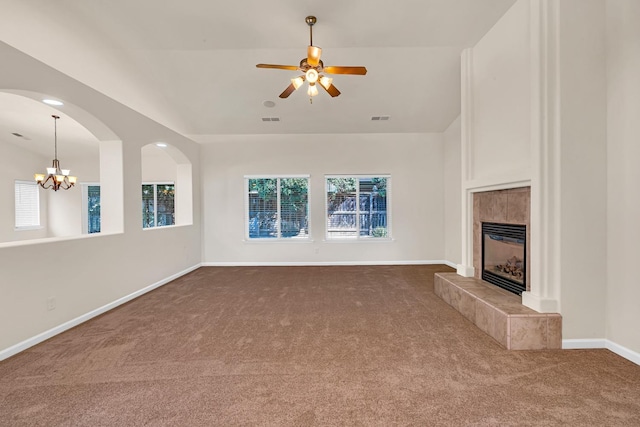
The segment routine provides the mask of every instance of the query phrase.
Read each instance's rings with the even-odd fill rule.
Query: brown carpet
[[[606,350],[506,351],[433,294],[433,272],[451,270],[441,266],[379,266],[371,267],[237,267],[202,268],[114,310],[0,363],[0,426],[198,426],[269,425],[278,426],[507,425],[640,426],[640,367]]]

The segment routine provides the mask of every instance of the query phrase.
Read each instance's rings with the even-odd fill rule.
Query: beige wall
[[[611,340],[640,353],[640,334],[637,329],[640,324],[640,313],[638,309],[640,298],[640,286],[637,273],[634,268],[640,258],[640,193],[638,189],[640,177],[640,4],[637,0],[608,0],[606,4],[607,18],[607,63],[608,115],[607,154],[608,168],[607,239],[608,245],[607,264],[607,315],[606,336]]]
[[[153,143],[142,148],[142,164],[141,166],[142,182],[176,182],[176,161],[169,156],[163,148],[158,147]]]
[[[558,127],[560,134],[560,239],[561,251],[559,259],[561,275],[561,308],[563,316],[563,330],[565,338],[598,339],[605,337],[607,275],[606,203],[607,197],[606,128],[605,19],[605,9],[603,0],[563,0],[559,3],[559,42],[560,122]]]
[[[528,1],[517,1],[477,44],[473,49],[470,81],[473,91],[471,101],[473,114],[470,118],[470,172],[467,179],[487,183],[501,183],[513,176],[529,176],[530,160],[530,47],[529,26],[530,6]]]
[[[34,337],[43,336],[78,318],[198,265],[202,259],[199,198],[194,201],[193,225],[170,227],[143,231],[140,222],[141,191],[141,148],[161,138],[181,151],[193,165],[193,194],[200,194],[199,181],[199,145],[142,116],[72,79],[5,45],[0,51],[3,87],[37,92],[46,90],[58,94],[60,98],[100,119],[122,142],[122,158],[124,169],[121,186],[116,184],[123,207],[113,211],[122,218],[115,222],[124,224],[124,232],[67,238],[53,238],[37,242],[0,243],[0,359],[29,344]],[[47,310],[47,299],[54,297],[57,305],[53,310]],[[23,165],[32,173],[34,165]],[[70,159],[64,163],[71,165]],[[112,163],[114,169],[120,168]]]
[[[449,125],[443,135],[444,139],[444,210],[445,232],[445,259],[454,265],[461,263],[461,200],[462,196],[461,177],[461,127],[460,116]]]
[[[352,262],[417,262],[444,259],[443,178],[443,139],[441,134],[350,134],[345,135],[273,135],[220,137],[220,142],[203,145],[203,200],[205,216],[204,243],[204,261],[210,263],[329,263]],[[325,225],[324,174],[391,174],[392,241],[380,242],[325,242]],[[245,242],[244,237],[244,176],[258,174],[310,174],[310,217],[311,243],[283,242]]]

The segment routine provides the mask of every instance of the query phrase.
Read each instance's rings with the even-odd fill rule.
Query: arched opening
[[[193,220],[192,166],[187,157],[176,147],[166,143],[160,142],[146,145],[141,149],[142,205],[142,227],[146,229],[172,225],[191,225]]]
[[[12,90],[0,90],[0,142],[3,154],[0,161],[0,243],[75,236],[83,234],[86,220],[83,187],[84,183],[100,183],[104,193],[101,200],[103,207],[101,232],[123,232],[122,196],[122,145],[113,132],[89,113],[62,100],[63,105],[54,107],[45,104],[41,101],[50,97],[35,92]],[[79,179],[71,189],[54,191],[40,187],[34,180],[34,173],[46,174],[46,168],[51,167],[55,156],[59,160],[61,168],[68,169]],[[57,157],[55,153],[55,134],[57,134]],[[53,120],[52,115],[60,116],[59,120]]]

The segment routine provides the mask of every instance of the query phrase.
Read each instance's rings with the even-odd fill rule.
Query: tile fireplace
[[[524,291],[528,291],[530,286],[530,186],[508,189],[473,193],[473,264],[476,278],[484,280],[508,290],[519,295]],[[486,279],[485,275],[502,278],[508,281],[508,287]],[[491,232],[487,233],[483,232],[483,224],[492,224]],[[484,241],[488,241],[490,253],[483,253]],[[484,257],[491,266],[486,269]],[[502,227],[503,232],[496,230],[494,226]],[[486,270],[490,270],[490,274],[483,274]]]

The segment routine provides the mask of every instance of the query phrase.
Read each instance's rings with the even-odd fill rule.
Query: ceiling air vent
[[[262,121],[265,122],[279,122],[280,120],[280,118],[278,117],[262,117]]]
[[[372,116],[371,119],[373,121],[388,121],[390,118],[391,117],[386,115],[384,116]]]

